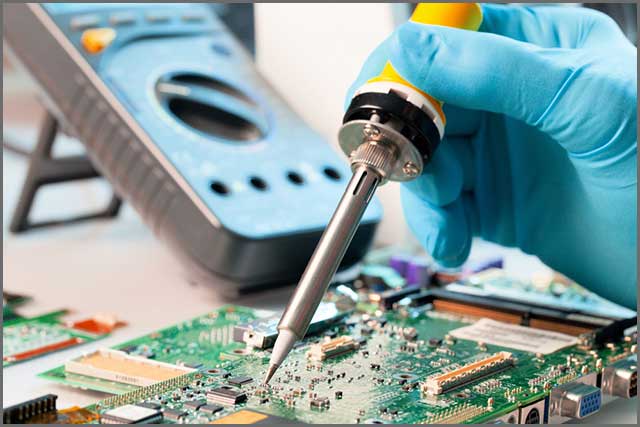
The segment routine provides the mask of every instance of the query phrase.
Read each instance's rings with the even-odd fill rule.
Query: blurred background
[[[400,23],[407,19],[413,7],[408,3],[384,4],[216,4],[210,6],[221,18],[254,57],[260,71],[273,86],[306,122],[333,144],[337,144],[336,134],[341,122],[345,94],[369,52],[376,46]],[[3,153],[3,190],[5,206],[3,217],[4,230],[11,215],[13,204],[21,185],[21,173],[25,170],[22,164],[33,145],[43,110],[38,101],[34,86],[25,74],[13,67],[6,54],[3,58]],[[63,203],[69,191],[83,191],[89,199],[90,205],[103,206],[110,196],[109,188],[101,182],[68,185],[61,199],[45,187],[34,208],[34,218],[67,214],[77,211],[78,207]],[[378,193],[385,210],[385,215],[377,234],[377,242],[381,244],[395,243],[399,240],[411,239],[402,217],[397,184],[381,187]],[[584,5],[604,12],[614,18],[634,45],[637,39],[637,4],[589,3]],[[82,146],[71,139],[56,145],[55,150],[65,154],[82,152]],[[582,4],[570,3],[557,7],[574,7]]]

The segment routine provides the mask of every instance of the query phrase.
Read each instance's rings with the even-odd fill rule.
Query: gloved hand
[[[402,76],[417,87],[444,102],[447,119],[446,136],[422,177],[402,186],[403,208],[411,230],[437,261],[446,266],[457,266],[467,258],[473,235],[507,246],[516,246],[606,298],[629,307],[636,307],[637,165],[637,91],[636,48],[628,42],[613,20],[598,12],[580,8],[549,6],[532,8],[483,5],[484,20],[479,33],[444,27],[405,23],[371,54],[346,99],[370,78],[378,74],[388,59]]]

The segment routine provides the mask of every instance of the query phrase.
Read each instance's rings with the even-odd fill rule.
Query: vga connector
[[[602,399],[602,393],[600,389],[594,386],[576,382],[562,385],[552,390],[550,397],[550,409],[551,415],[556,415],[578,419],[584,418],[600,410]]]

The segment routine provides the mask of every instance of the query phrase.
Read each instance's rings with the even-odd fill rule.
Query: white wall
[[[362,64],[370,52],[391,33],[401,11],[396,4],[279,4],[260,3],[255,5],[257,63],[259,68],[265,76],[309,125],[322,134],[338,149],[336,136],[341,122],[346,91],[358,74]],[[396,243],[409,235],[401,212],[398,183],[389,183],[377,191],[385,209],[385,216],[378,233],[378,243]]]

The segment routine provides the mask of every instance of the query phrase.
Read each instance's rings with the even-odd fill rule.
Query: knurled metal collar
[[[394,147],[374,141],[370,141],[362,144],[354,151],[352,153],[350,160],[352,169],[362,165],[370,167],[378,172],[384,182],[388,179],[390,172],[396,160],[396,151]]]

